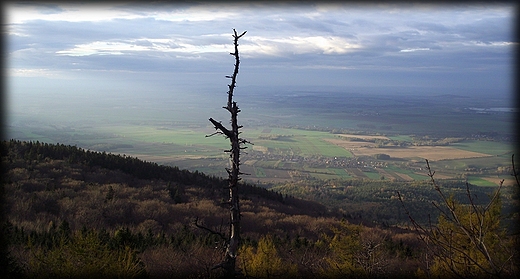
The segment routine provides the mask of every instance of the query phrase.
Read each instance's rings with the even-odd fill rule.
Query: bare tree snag
[[[237,117],[240,110],[237,105],[233,100],[233,96],[240,63],[238,48],[238,41],[247,31],[242,32],[239,36],[234,28],[233,30],[234,46],[234,52],[230,53],[235,59],[234,71],[232,76],[225,76],[231,78],[231,82],[228,86],[229,90],[228,95],[227,105],[223,108],[230,112],[231,116],[231,131],[212,118],[208,119],[214,126],[217,132],[213,134],[222,134],[230,140],[231,149],[225,151],[230,153],[231,163],[231,167],[226,169],[228,176],[228,180],[230,212],[229,238],[227,244],[224,260],[213,268],[223,268],[226,277],[231,278],[235,277],[236,273],[236,259],[241,239],[240,236],[240,212],[238,190],[238,182],[242,173],[240,171],[240,150],[247,148],[240,145],[244,144],[249,142],[239,137],[239,129],[243,127],[238,125]]]

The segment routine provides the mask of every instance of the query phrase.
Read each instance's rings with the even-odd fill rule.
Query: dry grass
[[[418,158],[427,159],[433,161],[452,159],[462,159],[482,157],[487,157],[491,155],[482,153],[462,150],[446,146],[422,146],[400,147],[377,148],[374,143],[345,141],[338,139],[325,139],[329,142],[344,148],[348,150],[357,156],[372,156],[378,154],[386,154],[394,158]]]
[[[376,145],[375,143],[371,142],[352,141],[348,141],[340,139],[334,138],[323,138],[323,140],[344,148],[350,151],[363,147],[375,147]]]
[[[379,136],[363,135],[345,134],[336,134],[339,136],[349,138],[357,138],[361,139],[366,140],[380,139],[389,140],[389,138],[385,136]]]
[[[254,145],[252,148],[253,150],[258,151],[265,153],[269,152],[268,151],[268,148],[264,146]]]
[[[417,157],[433,161],[451,159],[462,159],[482,157],[488,157],[488,154],[462,150],[450,147],[440,146],[412,146],[414,147],[398,148],[383,148],[363,147],[358,149],[355,153],[355,155],[360,155],[369,156],[379,154],[387,154],[395,158],[415,158]]]

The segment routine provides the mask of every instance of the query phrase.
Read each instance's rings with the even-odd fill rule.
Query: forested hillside
[[[224,244],[220,236],[195,226],[196,221],[215,232],[227,235],[228,208],[223,205],[226,198],[225,180],[198,172],[191,172],[143,161],[127,156],[88,151],[74,146],[10,140],[2,142],[3,181],[5,198],[4,206],[7,222],[4,230],[8,246],[9,272],[12,277],[47,278],[89,276],[143,278],[185,278],[216,277],[219,273],[211,268],[220,261]],[[342,218],[347,216],[333,211],[334,206],[328,206],[282,194],[249,184],[240,184],[243,242],[238,264],[243,275],[250,278],[313,277],[343,278],[347,276],[390,277],[423,275],[433,271],[443,275],[443,271],[430,269],[435,257],[425,261],[429,254],[413,230],[373,226],[369,227]],[[510,274],[512,269],[508,267],[505,274]]]
[[[197,217],[203,220],[219,213],[220,204],[226,198],[224,189],[226,181],[220,178],[210,177],[198,172],[191,172],[172,167],[162,166],[127,156],[93,152],[72,146],[56,145],[41,143],[11,141],[4,142],[7,152],[4,158],[7,168],[6,184],[14,186],[13,192],[8,192],[8,214],[14,225],[28,220],[36,222],[33,229],[39,229],[58,218],[67,219],[72,229],[79,229],[86,225],[96,228],[115,228],[122,225],[138,226],[147,221],[154,220],[163,232],[170,232],[168,226],[180,221],[184,222]],[[285,214],[300,214],[314,218],[327,215],[327,208],[317,203],[298,199],[244,183],[241,187],[242,207],[250,208],[254,211],[273,210]],[[85,213],[78,210],[82,205],[98,211]],[[169,214],[168,210],[181,210],[178,214]]]

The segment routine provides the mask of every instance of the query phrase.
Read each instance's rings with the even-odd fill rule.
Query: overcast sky
[[[360,92],[414,92],[420,94],[511,94],[512,86],[515,6],[503,4],[496,5],[456,4],[451,5],[325,4],[252,4],[232,5],[216,4],[154,5],[113,3],[104,5],[32,4],[16,4],[12,2],[5,7],[8,95],[41,94],[91,94],[94,90],[102,95],[110,92],[175,93],[226,91],[228,80],[224,78],[233,71],[232,40],[232,29],[248,32],[240,41],[241,67],[237,86],[250,90],[335,89]]]

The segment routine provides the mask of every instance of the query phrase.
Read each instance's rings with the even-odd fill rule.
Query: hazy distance
[[[316,2],[303,5],[279,4],[165,4],[145,5],[113,3],[103,5],[15,3],[6,4],[6,105],[8,125],[27,119],[73,122],[132,120],[163,112],[160,119],[203,123],[210,117],[225,119],[224,103],[228,80],[224,77],[233,70],[232,43],[232,29],[249,31],[240,42],[241,64],[236,98],[243,108],[254,112],[256,107],[264,107],[270,115],[284,114],[284,106],[293,107],[297,102],[294,96],[328,94],[332,91],[336,96],[346,96],[336,105],[348,104],[351,96],[430,96],[449,95],[466,96],[469,108],[471,99],[488,99],[503,100],[494,107],[511,106],[514,34],[513,25],[515,6],[507,4],[466,4],[438,5],[401,4],[367,5]]]

